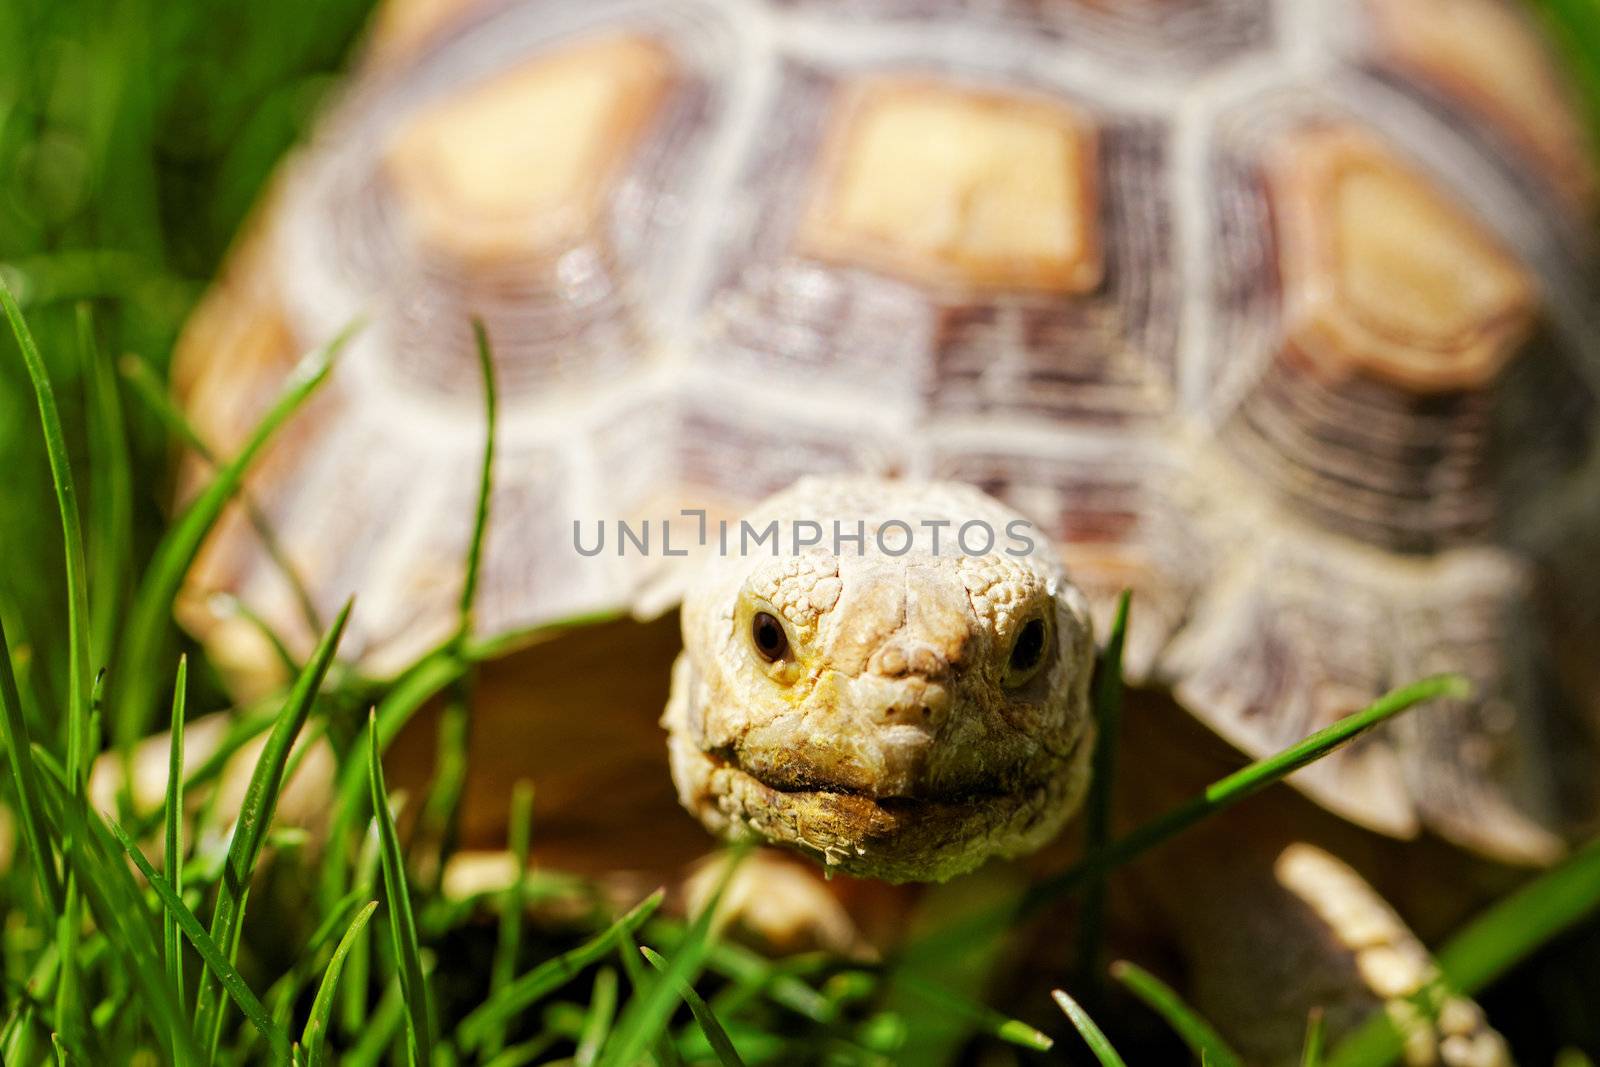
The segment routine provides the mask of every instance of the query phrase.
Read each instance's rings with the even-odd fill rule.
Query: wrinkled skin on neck
[[[1021,518],[976,490],[958,484],[809,478],[766,502],[746,519],[755,529],[779,520],[778,554],[769,545],[712,559],[685,599],[683,615],[684,650],[675,668],[672,698],[664,718],[680,800],[713,831],[728,837],[749,836],[800,849],[850,873],[896,881],[944,879],[989,859],[1032,851],[1053,837],[1082,800],[1093,733],[1088,698],[1093,652],[1087,606],[1038,530],[1026,555],[1005,532]],[[995,548],[982,556],[962,553],[954,531],[974,519],[997,532]],[[904,555],[885,552],[873,532],[894,519],[917,532]],[[809,519],[825,531],[821,544],[793,552],[792,524]],[[865,522],[865,545],[831,540],[835,519],[849,533]],[[925,524],[948,520],[936,555]],[[764,650],[755,634],[762,614],[769,645]],[[905,543],[896,530],[886,539],[891,552]],[[772,620],[783,627],[781,640],[773,642]]]

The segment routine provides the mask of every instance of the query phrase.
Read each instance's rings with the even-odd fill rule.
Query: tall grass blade
[[[133,489],[132,465],[115,375],[96,341],[90,305],[80,303],[77,308],[79,348],[89,389],[90,408],[95,415],[87,425],[90,461],[91,521],[88,548],[90,559],[89,573],[94,595],[91,602],[90,641],[92,662],[102,668],[112,661],[113,647],[131,567],[131,540]]]
[[[334,1002],[334,997],[346,959],[377,907],[377,901],[372,901],[362,908],[352,921],[336,948],[320,983],[302,1037],[302,1043],[309,1067],[317,1067],[324,1062],[324,1048]]]
[[[1242,1059],[1210,1024],[1185,1004],[1175,991],[1148,972],[1130,962],[1120,961],[1112,966],[1112,975],[1166,1021],[1192,1051],[1214,1067],[1243,1067]]]
[[[241,488],[245,474],[276,433],[328,377],[334,358],[354,331],[351,326],[305,360],[292,372],[275,404],[258,423],[236,456],[218,468],[215,477],[174,521],[158,545],[136,595],[129,619],[117,724],[119,747],[126,747],[148,730],[155,675],[170,635],[171,608],[183,580],[206,537],[229,502]]]
[[[210,929],[211,939],[232,954],[236,945],[245,905],[244,898],[267,831],[270,826],[284,778],[284,772],[295,741],[307,719],[346,626],[352,606],[347,601],[295,683],[256,764],[243,801],[226,858]],[[196,1006],[199,1036],[213,1058],[220,1038],[223,1010],[216,981],[202,975]]]
[[[4,277],[0,274],[0,301],[16,339],[35,393],[63,534],[67,596],[69,670],[66,769],[74,790],[82,792],[87,746],[88,703],[91,685],[90,644],[86,557],[77,494],[62,426],[49,375],[32,334]]]
[[[1308,1015],[1307,1025],[1301,1059],[1301,1067],[1321,1067],[1323,1060],[1324,1032],[1324,1014],[1321,1008],[1313,1008]]]
[[[1077,884],[1092,871],[1114,868],[1217,812],[1222,811],[1330,753],[1405,710],[1423,702],[1442,697],[1464,698],[1469,692],[1468,683],[1457,674],[1431,678],[1390,692],[1363,710],[1339,720],[1273,756],[1255,762],[1207,787],[1202,795],[1116,841],[1099,854],[1029,893],[1029,909],[1041,906],[1067,886]]]
[[[678,994],[686,1003],[723,1067],[744,1067],[744,1063],[724,1028],[704,1000],[688,982],[682,982],[677,987]],[[658,953],[647,947],[641,947],[640,951],[656,970],[665,974],[669,971],[668,961]]]
[[[643,964],[640,949],[631,933],[624,928],[616,931],[617,952],[631,988],[631,995],[636,998],[644,995],[653,983]],[[681,1067],[682,1062],[669,1030],[664,1030],[653,1044],[651,1050],[657,1067]]]
[[[14,334],[33,387],[63,533],[68,625],[68,711],[66,723],[66,772],[72,791],[81,794],[85,788],[85,770],[88,757],[91,674],[90,621],[87,587],[87,563],[77,493],[53,387],[34,338],[9,288],[0,276],[0,301]],[[81,910],[76,882],[69,871],[56,931],[62,963],[56,989],[56,1024],[73,1043],[78,1036],[80,1007],[77,991],[77,942]],[[62,843],[65,851],[72,848],[70,840]]]
[[[507,1049],[485,1062],[485,1067],[524,1067],[537,1061],[554,1045],[560,1040],[560,1035],[553,1032],[549,1032]]]
[[[1450,986],[1467,994],[1475,993],[1499,977],[1543,943],[1600,909],[1600,837],[1570,855],[1561,864],[1489,907],[1446,941],[1437,954],[1437,963]]]
[[[1063,990],[1052,990],[1052,996],[1077,1030],[1103,1067],[1126,1067],[1125,1063],[1104,1034],[1077,1002]]]
[[[898,986],[942,1011],[969,1020],[982,1031],[1007,1043],[1037,1051],[1047,1051],[1053,1047],[1053,1039],[1034,1027],[944,989],[913,974],[901,973],[894,977]]]
[[[161,951],[149,924],[149,914],[143,898],[121,856],[122,851],[101,819],[84,808],[80,797],[73,793],[64,769],[35,746],[36,766],[45,772],[39,779],[50,817],[55,821],[58,839],[72,843],[62,851],[64,859],[103,936],[96,940],[118,958],[122,973],[129,977],[133,994],[141,1000],[152,1028],[171,1062],[199,1062],[186,1017],[165,980]]]
[[[604,967],[598,972],[590,997],[589,1008],[573,1057],[573,1067],[593,1067],[615,1017],[618,988],[617,972],[609,967]]]
[[[33,758],[33,750],[12,668],[12,660],[6,639],[3,621],[0,621],[0,724],[15,788],[18,820],[27,854],[45,906],[51,915],[61,914],[64,907],[64,894],[55,859],[42,823],[44,803],[38,774]]]
[[[340,1017],[342,1027],[347,1035],[359,1034],[366,1025],[368,1008],[367,989],[372,960],[372,932],[366,931],[357,938],[346,966],[351,978],[345,983],[345,992],[341,997]],[[353,892],[362,896],[374,896],[376,892],[380,848],[375,820],[370,820],[356,859],[356,887]]]
[[[434,846],[432,865],[424,868],[432,877],[424,876],[426,884],[436,891],[455,841],[460,801],[466,778],[474,671],[465,671],[453,682],[453,694],[441,717],[438,729],[433,782],[423,808],[418,838]],[[481,320],[474,319],[472,326],[484,393],[485,432],[472,527],[463,563],[463,581],[459,599],[456,644],[459,653],[470,639],[490,514],[496,449],[497,397],[492,358],[486,330]]]
[[[181,901],[183,890],[183,851],[182,844],[183,800],[183,742],[186,714],[187,672],[187,656],[181,656],[179,660],[173,695],[169,739],[169,760],[167,790],[164,812],[164,866],[173,891]],[[163,916],[166,972],[176,1001],[181,1006],[185,1000],[181,947],[176,916],[168,909]]]
[[[238,1005],[247,1018],[271,1045],[278,1063],[288,1058],[289,1043],[287,1035],[273,1023],[267,1011],[216,941],[212,939],[192,912],[121,827],[113,823],[110,829],[158,897],[167,913],[173,916],[181,930],[194,946],[210,972]]]
[[[665,895],[664,890],[657,890],[599,934],[575,948],[540,964],[482,1003],[462,1020],[457,1032],[458,1044],[467,1050],[476,1050],[493,1030],[572,979],[583,970],[613,952],[618,930],[636,932],[659,908]]]
[[[460,624],[460,637],[463,641],[469,636],[481,571],[482,557],[490,512],[496,449],[496,431],[498,414],[497,392],[491,350],[485,327],[481,319],[474,319],[472,325],[484,392],[485,435],[474,521],[469,545],[459,606]]]
[[[326,907],[349,891],[346,880],[349,863],[349,840],[355,827],[365,819],[370,791],[368,768],[364,759],[348,758],[341,767],[332,809],[320,881],[320,893]],[[462,675],[468,667],[449,646],[426,655],[398,678],[376,706],[376,725],[381,754],[408,721],[433,697]]]
[[[399,969],[401,993],[405,1004],[408,1044],[414,1064],[432,1064],[433,1049],[428,992],[424,977],[420,951],[402,854],[384,783],[374,710],[368,717],[368,761],[371,789],[371,801],[378,829],[382,872],[389,912],[389,922]]]
[[[501,897],[497,943],[491,966],[489,989],[490,999],[499,994],[511,983],[520,951],[524,910],[526,903],[527,869],[530,845],[534,790],[531,782],[519,780],[513,788],[509,819],[508,844],[516,865],[516,875]],[[484,1042],[484,1053],[491,1056],[499,1052],[504,1044],[504,1027],[494,1027],[488,1033]]]
[[[1125,589],[1119,596],[1109,636],[1097,664],[1092,696],[1097,732],[1092,759],[1092,779],[1085,807],[1085,850],[1089,855],[1102,851],[1110,840],[1112,799],[1115,785],[1116,752],[1120,734],[1123,694],[1123,653],[1131,594]],[[1078,934],[1078,971],[1081,981],[1098,983],[1103,937],[1107,871],[1100,871],[1090,875],[1085,886]]]

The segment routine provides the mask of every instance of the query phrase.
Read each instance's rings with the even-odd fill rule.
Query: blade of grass
[[[33,676],[36,663],[38,645],[31,638],[17,607],[6,594],[6,590],[0,586],[0,621],[4,619],[10,642],[8,661],[14,674],[14,681],[21,700],[23,720],[29,727],[30,733],[43,737],[47,735],[51,724],[46,721],[40,696]]]
[[[57,980],[54,1004],[54,1020],[57,1028],[75,1040],[80,1036],[82,1000],[80,993],[80,935],[82,928],[82,897],[76,873],[69,868],[65,882],[65,902],[56,924],[57,951],[62,963]],[[61,845],[64,855],[76,851],[75,843],[65,839]]]
[[[295,741],[306,721],[348,621],[352,605],[348,600],[294,685],[255,766],[239,814],[227,854],[212,919],[211,938],[231,954],[236,947],[245,906],[245,895],[284,781],[284,771]],[[223,1009],[216,981],[203,976],[197,996],[196,1014],[200,1038],[209,1056],[214,1057],[220,1039]]]
[[[32,334],[9,287],[0,276],[0,301],[15,337],[33,387],[63,533],[68,627],[68,710],[66,728],[66,769],[72,792],[82,794],[86,787],[90,677],[90,621],[87,588],[87,564],[77,494],[62,426],[49,375]],[[63,962],[56,986],[56,1025],[75,1044],[80,1031],[77,968],[77,936],[80,925],[80,895],[73,875],[69,871],[56,934]],[[64,851],[71,851],[71,840],[61,842]]]
[[[90,305],[81,302],[76,309],[80,352],[88,385],[90,408],[96,416],[88,421],[92,505],[89,543],[91,586],[96,591],[91,603],[90,644],[92,662],[101,666],[111,663],[117,627],[126,593],[127,575],[131,573],[132,469],[120,398],[109,363],[96,343]]]
[[[676,948],[673,960],[658,982],[641,997],[631,1000],[608,1044],[601,1062],[619,1067],[632,1067],[666,1025],[675,1006],[680,985],[694,984],[713,939],[713,919],[728,884],[749,851],[749,843],[740,843],[729,851],[715,889]]]
[[[371,801],[379,833],[381,863],[394,949],[398,961],[401,991],[405,1005],[408,1042],[413,1064],[432,1064],[433,1050],[428,992],[425,982],[403,858],[384,783],[375,709],[368,716],[368,762],[371,790]]]
[[[321,972],[327,965],[320,958],[323,947],[334,948],[333,942],[346,930],[353,915],[359,908],[364,894],[352,893],[338,903],[333,911],[323,916],[315,930],[301,948],[292,964],[268,989],[262,999],[269,1006],[275,1023],[287,1031],[291,1029],[292,1011],[313,972]],[[348,959],[344,965],[348,970]]]
[[[718,942],[707,957],[707,968],[739,985],[760,987],[773,1002],[813,1022],[830,1026],[837,1018],[837,1006],[826,997],[783,967],[749,949],[734,942]],[[654,937],[666,936],[673,945],[684,935],[681,925],[657,917],[651,924],[649,933]]]
[[[513,788],[509,820],[508,843],[516,865],[516,875],[501,897],[497,943],[491,966],[489,998],[496,996],[511,983],[520,949],[525,902],[534,792],[532,783],[520,779]],[[504,1028],[497,1026],[488,1032],[483,1045],[484,1056],[494,1056],[504,1045]]]
[[[984,1032],[1007,1043],[1038,1051],[1048,1051],[1053,1045],[1053,1040],[1037,1029],[1019,1020],[1010,1018],[983,1005],[974,1003],[915,975],[904,973],[896,976],[896,982],[900,987],[944,1011],[968,1019]]]
[[[625,929],[618,929],[616,935],[616,949],[629,982],[633,998],[641,996],[654,984],[641,961],[640,949],[631,933]],[[682,1061],[669,1031],[663,1031],[652,1045],[652,1051],[657,1067],[681,1067]]]
[[[1361,711],[1345,717],[1271,757],[1253,763],[1207,787],[1202,795],[1111,844],[1103,852],[1031,891],[1023,905],[1027,911],[1036,910],[1067,887],[1076,885],[1093,871],[1116,867],[1215,813],[1233,805],[1319,759],[1403,711],[1425,701],[1443,697],[1464,698],[1470,691],[1467,681],[1456,674],[1435,677],[1394,690]]]
[[[4,277],[0,275],[0,301],[20,349],[34,391],[63,532],[68,612],[68,651],[69,669],[66,768],[75,791],[83,791],[84,762],[87,758],[87,735],[88,702],[91,684],[87,566],[77,494],[59,414],[48,372],[29,328]]]
[[[474,520],[467,556],[459,607],[459,637],[464,642],[470,635],[481,568],[482,556],[490,512],[496,447],[497,393],[491,350],[485,327],[481,319],[474,318],[472,325],[484,392],[485,437]]]
[[[4,741],[15,788],[18,818],[26,850],[45,906],[50,914],[60,914],[64,908],[64,894],[54,858],[41,822],[43,800],[31,742],[14,676],[3,624],[0,620],[0,724],[4,729]]]
[[[1324,1014],[1321,1008],[1313,1008],[1308,1015],[1306,1034],[1303,1045],[1301,1067],[1321,1067],[1322,1062],[1324,1038]]]
[[[187,684],[187,656],[180,656],[173,695],[169,739],[169,760],[167,793],[164,814],[164,865],[174,893],[181,899],[183,891],[183,860],[182,837],[183,805],[183,753]],[[163,918],[166,971],[176,1002],[181,1006],[185,1000],[181,947],[176,916],[165,910]]]
[[[485,1067],[523,1067],[536,1061],[559,1040],[560,1036],[552,1032],[548,1032],[537,1037],[507,1049],[486,1062]]]
[[[173,999],[165,979],[160,948],[148,922],[149,912],[117,845],[101,819],[83,807],[82,798],[72,793],[65,771],[35,745],[35,764],[45,772],[39,777],[49,814],[55,821],[58,839],[72,844],[63,850],[63,857],[75,881],[83,887],[83,896],[103,937],[95,939],[117,956],[122,974],[129,976],[135,995],[141,999],[152,1028],[171,1062],[199,1062],[183,1010]]]
[[[349,865],[349,840],[352,830],[365,819],[370,788],[365,759],[347,758],[341,767],[338,784],[334,799],[320,881],[320,893],[326,907],[347,892],[346,875]],[[428,701],[461,675],[467,667],[448,645],[422,658],[398,678],[377,705],[377,730],[381,752],[385,750],[404,726]]]
[[[1112,975],[1166,1021],[1192,1051],[1213,1067],[1243,1067],[1242,1059],[1223,1039],[1210,1024],[1185,1004],[1175,991],[1148,972],[1128,961],[1120,961],[1112,965]]]
[[[466,670],[453,682],[453,695],[439,722],[433,782],[423,807],[419,839],[436,844],[428,884],[435,897],[456,836],[460,801],[466,778],[472,696],[476,671]],[[457,649],[463,648],[471,635],[484,546],[490,513],[496,446],[497,400],[493,363],[486,330],[481,320],[474,319],[472,326],[484,393],[485,433],[472,528],[463,564],[463,582],[458,604]]]
[[[375,900],[363,907],[353,920],[337,946],[319,985],[302,1037],[307,1063],[312,1067],[318,1067],[323,1061],[323,1053],[336,991],[345,960],[377,907]]]
[[[114,823],[109,828],[161,902],[167,914],[172,915],[185,935],[194,946],[210,972],[238,1005],[247,1018],[268,1041],[278,1062],[288,1058],[289,1042],[287,1034],[274,1024],[265,1008],[219,946],[208,934],[197,918],[121,827]]]
[[[369,930],[357,938],[346,967],[352,977],[345,984],[345,993],[341,996],[340,1019],[346,1035],[357,1035],[364,1029],[367,1017],[367,989],[372,959],[372,934]],[[378,833],[375,821],[370,821],[356,860],[356,892],[363,896],[374,896],[379,862],[379,848]]]
[[[586,968],[611,953],[615,945],[618,930],[637,931],[661,905],[665,891],[657,890],[599,934],[575,948],[541,963],[477,1007],[462,1020],[457,1031],[457,1044],[468,1050],[476,1050],[492,1030],[565,984]]]
[[[1103,850],[1111,839],[1111,808],[1116,772],[1116,751],[1119,738],[1123,697],[1123,652],[1129,608],[1130,594],[1125,590],[1119,595],[1110,632],[1098,662],[1093,685],[1092,702],[1097,730],[1092,760],[1092,778],[1085,808],[1085,850],[1089,855]],[[1078,953],[1078,970],[1081,981],[1098,985],[1103,935],[1107,872],[1100,871],[1090,875],[1085,885],[1079,924]]]
[[[118,717],[119,747],[125,748],[148,730],[154,684],[152,680],[170,635],[170,615],[175,597],[204,540],[242,484],[245,474],[276,433],[328,377],[334,358],[355,329],[349,326],[321,349],[305,359],[288,378],[278,399],[256,426],[237,455],[218,469],[214,478],[171,525],[157,547],[137,593],[130,614]]]
[[[1470,996],[1500,976],[1546,941],[1600,908],[1600,839],[1596,839],[1568,857],[1559,865],[1494,904],[1464,926],[1441,947],[1436,958],[1445,987]],[[1402,1040],[1386,1013],[1376,1012],[1361,1026],[1342,1040],[1328,1059],[1329,1067],[1383,1067],[1398,1058]]]
[[[745,1067],[743,1062],[726,1031],[704,1000],[690,984],[683,982],[676,987],[678,994],[686,1003],[723,1067]],[[668,961],[658,953],[647,947],[641,947],[640,951],[656,970],[665,976],[669,970]]]
[[[615,1017],[618,987],[617,972],[612,967],[604,967],[597,973],[590,997],[589,1009],[573,1057],[573,1067],[593,1067]]]
[[[26,1063],[35,1062],[32,1045],[33,1025],[36,1008],[33,1004],[19,1004],[10,1017],[3,1032],[0,1032],[0,1061],[7,1063]]]
[[[1126,1067],[1125,1063],[1101,1030],[1075,1000],[1061,989],[1052,990],[1052,996],[1080,1034],[1103,1067]]]

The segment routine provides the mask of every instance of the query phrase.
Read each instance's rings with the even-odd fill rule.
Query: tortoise
[[[307,350],[364,316],[325,385],[251,473],[247,492],[276,544],[238,507],[223,518],[188,577],[177,614],[243,693],[269,683],[276,663],[259,631],[215,594],[228,593],[304,652],[318,614],[361,592],[340,654],[363,674],[390,676],[454,627],[485,429],[471,320],[485,324],[502,406],[476,632],[528,637],[486,668],[473,711],[465,838],[493,842],[512,778],[537,780],[546,858],[581,869],[671,869],[707,846],[704,830],[675,809],[658,720],[663,705],[678,799],[716,833],[765,837],[865,879],[935,880],[1044,846],[1074,812],[1088,776],[1087,670],[1120,590],[1134,595],[1125,666],[1134,686],[1119,786],[1134,813],[1188,794],[1216,768],[1277,750],[1403,682],[1446,669],[1469,675],[1475,695],[1433,703],[1292,777],[1296,787],[1151,858],[1151,910],[1171,920],[1196,998],[1262,1063],[1287,1057],[1311,1001],[1330,1003],[1336,1029],[1418,987],[1427,958],[1400,915],[1431,937],[1486,891],[1554,858],[1593,815],[1596,624],[1594,174],[1567,89],[1523,13],[1497,0],[1120,0],[411,0],[382,9],[348,89],[281,170],[179,344],[174,384],[199,433],[224,455],[236,449]],[[863,543],[720,552],[717,537],[772,521],[793,542],[802,523],[865,522]],[[1003,538],[976,551],[894,553],[877,539],[892,524],[956,531],[972,520]],[[1466,1002],[1451,1002],[1437,1047],[1451,1062],[1491,1062],[1502,1050]],[[398,773],[428,774],[430,734],[415,729],[389,753]],[[534,639],[560,620],[631,609],[635,615]],[[1007,554],[1014,522],[1034,551]]]

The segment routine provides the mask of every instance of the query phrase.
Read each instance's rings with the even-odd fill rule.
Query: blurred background
[[[164,370],[179,329],[282,153],[304,132],[353,55],[372,6],[368,0],[277,0],[262,4],[205,0],[0,0],[0,271],[20,299],[54,378],[86,509],[98,492],[83,436],[90,393],[77,354],[75,307],[91,301],[102,348],[110,357],[134,352]],[[0,330],[0,615],[43,705],[60,707],[65,689],[64,607],[60,534],[33,396],[10,333]],[[1512,1041],[1525,1063],[1547,1063],[1566,1044],[1600,1050],[1600,1018],[1593,997],[1600,984],[1600,924],[1592,924],[1553,943],[1482,998],[1490,1016]],[[169,436],[144,406],[129,402],[125,407],[137,491],[128,544],[89,544],[90,556],[112,554],[128,565],[106,571],[138,575],[161,528],[171,486]],[[1585,93],[1588,117],[1600,144],[1600,0],[1530,0]],[[210,708],[224,699],[202,664],[192,701]]]

